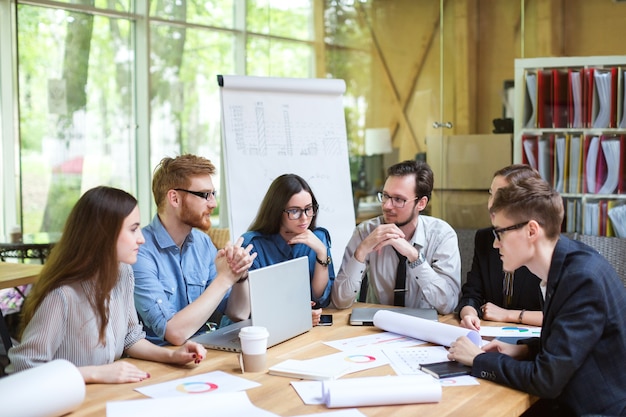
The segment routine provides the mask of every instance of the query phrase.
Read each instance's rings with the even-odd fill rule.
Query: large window
[[[220,106],[217,74],[234,74],[234,34],[227,32],[155,24],[151,26],[150,82],[150,98],[151,120],[150,138],[151,148],[151,166],[153,167],[165,156],[173,156],[183,152],[198,154],[208,158],[217,164],[219,174],[220,140]]]
[[[2,194],[6,204],[16,204],[19,208],[14,220],[5,219],[0,230],[21,223],[25,237],[37,241],[54,240],[61,231],[70,209],[85,190],[97,185],[111,185],[138,195],[144,223],[154,212],[151,194],[139,184],[150,184],[151,172],[161,158],[186,153],[200,154],[212,160],[220,173],[220,105],[217,75],[224,74],[288,77],[317,77],[350,78],[346,95],[348,133],[351,140],[357,139],[350,151],[359,155],[368,88],[366,81],[370,57],[351,1],[275,0],[134,0],[119,1],[81,0],[39,3],[35,0],[22,4],[17,0],[14,27],[18,60],[14,63],[18,90],[19,142],[14,145],[18,173],[2,172],[17,179],[18,196]],[[316,10],[323,3],[327,22],[315,22]],[[3,120],[15,109],[3,109]],[[4,34],[0,46],[11,43]],[[341,29],[327,30],[340,22]],[[4,130],[3,142],[11,140]],[[337,12],[346,13],[335,22]],[[9,0],[0,0],[6,10]],[[329,51],[320,55],[320,45]],[[6,66],[1,66],[6,81]],[[315,60],[325,56],[323,64]]]
[[[19,57],[18,63],[22,208],[23,233],[29,235],[45,233],[54,235],[60,233],[70,209],[85,190],[96,185],[105,184],[129,190],[135,189],[133,122],[133,50],[130,39],[131,21],[83,13],[23,5],[18,7],[17,34]]]
[[[366,122],[365,117],[367,110],[368,100],[371,94],[372,74],[371,76],[372,58],[370,47],[372,42],[372,38],[364,22],[365,18],[359,9],[368,7],[367,2],[341,1],[329,1],[325,9],[324,32],[326,55],[325,69],[328,77],[343,79],[346,83],[346,92],[344,102],[346,117],[346,125],[349,141],[350,165],[353,184],[357,182],[364,152],[364,133]]]

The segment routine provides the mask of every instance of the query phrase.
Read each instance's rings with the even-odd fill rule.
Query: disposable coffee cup
[[[257,326],[250,326],[240,329],[239,336],[243,353],[240,356],[240,364],[243,372],[264,372],[266,369],[266,359],[267,345],[269,334],[265,327]]]
[[[22,232],[20,227],[16,226],[11,229],[10,235],[10,239],[11,243],[21,243],[22,241]]]

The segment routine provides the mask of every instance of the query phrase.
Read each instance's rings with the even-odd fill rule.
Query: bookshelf
[[[513,161],[517,163],[527,163],[538,169],[541,175],[559,191],[564,198],[565,216],[562,228],[563,232],[593,235],[626,237],[626,93],[626,56],[594,56],[588,57],[537,58],[515,59],[515,104]]]

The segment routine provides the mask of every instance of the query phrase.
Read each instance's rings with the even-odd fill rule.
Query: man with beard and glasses
[[[357,226],[346,248],[341,266],[332,289],[332,302],[338,308],[348,308],[357,300],[372,303],[420,308],[434,308],[441,314],[451,313],[457,304],[460,290],[460,257],[457,236],[452,227],[443,220],[420,214],[427,206],[433,187],[433,172],[426,162],[408,160],[391,166],[387,171],[387,177],[382,192],[377,194],[382,206],[383,215],[363,222]]]
[[[137,262],[133,266],[135,278],[135,306],[143,322],[148,339],[155,343],[181,345],[194,334],[206,331],[207,322],[215,311],[225,314],[231,321],[240,321],[248,318],[250,313],[248,286],[239,284],[247,279],[248,269],[257,255],[250,253],[252,245],[242,248],[242,238],[218,251],[205,231],[211,227],[210,215],[217,205],[212,177],[216,171],[214,166],[208,159],[188,154],[174,158],[164,157],[154,172],[152,187],[158,213],[142,231],[146,241],[139,251]]]

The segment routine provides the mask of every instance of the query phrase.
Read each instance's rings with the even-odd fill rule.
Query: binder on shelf
[[[621,129],[625,129],[626,127],[626,72],[624,68],[619,67],[617,71],[617,113],[618,121],[617,126]]]
[[[599,235],[599,203],[596,201],[592,202],[588,202],[584,204],[584,213],[583,230],[583,234],[596,236]]]
[[[582,128],[584,121],[583,104],[584,100],[583,89],[583,80],[582,71],[579,69],[570,69],[568,71],[568,127],[573,128]]]
[[[625,144],[624,135],[602,135],[600,138],[600,148],[598,154],[598,158],[596,172],[596,179],[597,183],[596,192],[599,194],[613,194],[623,188],[624,184],[623,176],[624,170],[624,153],[623,148]]]
[[[626,194],[626,135],[620,135],[619,142],[620,142],[619,149],[619,178],[617,181],[617,194]]]
[[[607,200],[599,200],[598,203],[598,236],[607,236],[607,220],[608,216],[607,211]]]
[[[587,128],[591,128],[594,119],[593,114],[594,83],[594,68],[587,68],[583,70],[583,111],[584,115],[583,126]]]
[[[553,84],[552,93],[552,119],[554,128],[567,128],[569,119],[568,114],[568,71],[564,69],[552,69],[552,80]]]
[[[599,136],[585,136],[583,147],[583,193],[596,193],[597,182],[596,179],[598,155],[600,146],[599,144],[600,140]]]
[[[581,183],[582,167],[582,134],[572,134],[568,136],[569,159],[568,157],[568,176],[567,193],[581,193],[582,191]]]
[[[605,191],[609,188],[616,188],[612,186],[612,180],[609,179],[608,174],[608,170],[609,163],[606,158],[612,159],[611,154],[612,143],[604,144],[604,136],[600,136],[600,144],[598,150],[596,165],[596,184],[595,193],[600,194],[606,194],[613,191]],[[606,154],[603,150],[608,147],[608,151]]]
[[[603,128],[616,127],[616,112],[615,108],[616,104],[616,86],[614,72],[616,72],[616,68],[603,69],[597,68],[593,72],[593,87],[590,93],[590,103],[591,107],[590,118],[591,123],[590,127],[595,128]]]
[[[538,136],[534,135],[522,135],[522,145],[523,149],[522,156],[522,163],[528,165],[534,169],[538,170],[538,163],[537,165],[538,157]]]
[[[618,200],[612,200],[613,205],[608,207],[608,214],[614,234],[618,237],[626,238],[626,204],[624,204],[624,200],[616,201]]]
[[[567,233],[572,233],[581,232],[579,219],[580,219],[582,214],[581,205],[581,200],[577,198],[571,198],[569,199],[565,199],[565,218],[563,222],[564,229],[563,231]]]
[[[553,108],[552,103],[553,85],[552,76],[552,71],[548,70],[541,70],[537,72],[537,127],[542,128],[553,128],[553,117],[552,112]]]
[[[617,128],[618,107],[617,103],[619,94],[618,89],[618,68],[614,67],[610,69],[611,73],[611,95],[610,100],[611,102],[610,111],[609,128]]]
[[[615,228],[613,224],[613,221],[610,215],[611,210],[619,203],[615,200],[608,200],[607,204],[606,223],[606,236],[611,237],[615,237],[616,235]]]
[[[577,204],[576,207],[577,213],[575,225],[575,231],[578,233],[582,233],[583,229],[583,213],[582,200],[577,200]]]
[[[567,145],[566,136],[562,134],[556,134],[554,141],[554,151],[553,174],[553,187],[557,192],[562,193],[565,191],[565,181],[567,177]]]
[[[542,178],[552,185],[554,184],[554,176],[555,168],[554,170],[555,148],[555,137],[551,134],[547,134],[540,137],[538,141],[538,150],[537,169]]]
[[[536,127],[537,113],[537,76],[536,72],[532,71],[528,71],[525,75],[526,93],[525,97],[524,112],[524,126],[527,128],[532,128]]]

